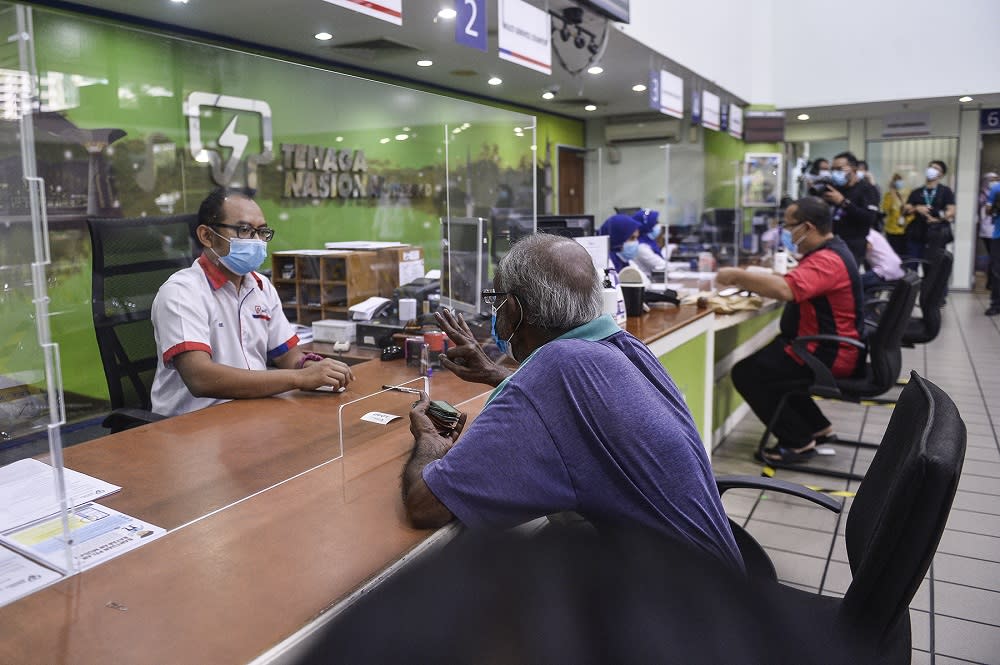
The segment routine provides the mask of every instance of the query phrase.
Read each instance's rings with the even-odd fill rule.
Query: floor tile
[[[963,474],[960,480],[959,487],[960,491],[974,492],[983,494],[1000,495],[1000,479],[981,476],[977,476],[970,474]]]
[[[966,511],[952,510],[946,528],[966,532],[1000,537],[1000,516],[986,514]]]
[[[946,529],[939,544],[938,551],[991,561],[1000,562],[1000,537],[989,536]]]
[[[976,661],[972,661],[944,656],[939,653],[937,653],[934,660],[935,665],[990,665]],[[912,652],[917,653],[917,649]],[[913,662],[917,662],[915,659]]]
[[[826,509],[799,499],[797,503],[769,500],[762,500],[758,503],[752,519],[791,526],[816,530],[831,533],[836,523],[838,515]]]
[[[747,517],[750,513],[757,501],[756,497],[750,497],[734,494],[731,490],[722,495],[722,502],[726,512],[731,517]]]
[[[910,609],[911,635],[911,648],[927,651],[930,650],[931,618],[930,613],[914,609]]]
[[[934,587],[934,600],[936,616],[949,616],[1000,627],[1000,592],[935,580]]]
[[[814,557],[777,550],[767,549],[767,553],[775,567],[779,578],[786,581],[812,588],[818,589],[825,564],[825,560]]]
[[[935,634],[935,651],[939,654],[984,663],[997,663],[997,654],[1000,654],[1000,627],[937,615],[934,620]],[[914,647],[920,648],[916,643]]]
[[[1000,515],[1000,496],[963,491],[959,490],[956,494],[953,504],[953,509],[966,510],[996,515]]]
[[[1000,592],[1000,562],[993,562],[939,552],[934,559],[934,571],[935,581],[955,583]]]
[[[832,534],[762,521],[752,518],[747,525],[747,531],[764,547],[770,549],[778,549],[786,551],[820,558],[825,561],[828,556],[832,542]]]

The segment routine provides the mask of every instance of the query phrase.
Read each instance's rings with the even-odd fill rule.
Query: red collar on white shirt
[[[217,290],[229,281],[227,274],[218,266],[207,259],[205,253],[202,253],[196,261],[205,273],[213,290]],[[263,290],[263,282],[260,276],[255,272],[250,272],[257,283],[259,289]]]

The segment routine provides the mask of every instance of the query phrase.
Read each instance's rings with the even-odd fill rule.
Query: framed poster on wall
[[[778,207],[782,194],[782,155],[778,153],[746,153],[741,184],[742,196],[741,200],[744,207]]]

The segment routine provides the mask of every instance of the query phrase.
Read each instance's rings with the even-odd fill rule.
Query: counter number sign
[[[456,19],[455,36],[456,42],[486,52],[487,48],[487,12],[484,0],[455,0]]]
[[[982,109],[980,113],[980,131],[1000,131],[1000,108],[995,108],[993,109]]]

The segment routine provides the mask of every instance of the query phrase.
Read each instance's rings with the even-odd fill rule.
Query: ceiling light
[[[498,77],[494,76],[489,79],[488,82],[489,85],[497,86],[502,84],[502,79]]]
[[[542,98],[546,100],[550,100],[554,98],[555,97],[555,93],[551,91],[546,91],[542,94]]]
[[[467,129],[471,126],[468,122],[466,122],[461,125],[462,130]]]
[[[637,92],[644,92],[647,90],[647,86],[644,84],[639,83],[631,87],[632,91]]]
[[[458,134],[462,131],[461,127],[457,127],[452,130],[452,133],[457,135]]]
[[[316,34],[315,33],[314,38],[321,41],[327,41],[332,39],[333,35],[327,32],[320,32]]]
[[[805,121],[810,119],[809,115],[805,113],[804,113],[797,115],[797,119],[801,121]]]
[[[973,98],[969,96],[962,96],[964,97],[960,97],[958,101],[962,103],[966,103],[974,100],[973,99]]]
[[[595,111],[597,110],[597,106],[593,104],[589,104],[584,107],[584,110],[589,111]]]
[[[419,60],[415,63],[420,67],[429,67],[433,65],[433,61],[431,60]]]
[[[408,139],[409,135],[405,133],[401,133],[396,135],[395,138],[398,141],[403,141]]]
[[[188,0],[170,0],[174,3],[181,4],[187,4],[188,2]]]
[[[453,19],[457,16],[457,12],[452,8],[442,8],[437,14],[438,18],[449,20]]]
[[[380,143],[382,144],[386,144],[390,142],[392,140],[387,137],[380,139]]]
[[[591,67],[587,70],[589,74],[596,75],[603,73],[604,70],[603,67],[595,65]]]
[[[342,136],[337,136],[335,139],[336,142],[342,142],[344,139],[344,137]]]
[[[411,128],[409,127],[403,127],[402,130],[404,132],[410,132],[411,130]]]

